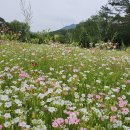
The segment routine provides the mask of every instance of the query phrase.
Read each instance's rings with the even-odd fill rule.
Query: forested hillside
[[[108,0],[107,4],[101,7],[101,8],[97,14],[92,16],[85,21],[83,21],[78,24],[73,24],[70,26],[66,26],[66,27],[59,30],[55,31],[44,30],[39,32],[31,32],[29,23],[20,22],[16,20],[15,20],[11,22],[6,22],[2,17],[0,20],[0,28],[1,32],[0,39],[18,40],[22,42],[26,42],[33,43],[42,44],[42,43],[46,44],[50,42],[58,42],[64,44],[66,43],[69,44],[77,45],[83,47],[94,47],[98,44],[111,42],[119,48],[123,46],[129,46],[130,44],[130,1],[128,0]]]
[[[101,9],[98,14],[93,16],[85,21],[80,23],[76,26],[76,28],[68,30],[64,30],[62,29],[51,33],[55,36],[60,37],[58,38],[57,38],[60,42],[65,43],[70,43],[75,42],[84,47],[90,47],[90,44],[88,43],[93,43],[93,46],[95,46],[95,44],[101,41],[107,42],[110,41],[115,43],[124,44],[129,47],[130,43],[130,1],[128,0],[109,0],[107,5],[101,7]]]

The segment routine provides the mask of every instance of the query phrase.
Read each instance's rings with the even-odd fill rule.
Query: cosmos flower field
[[[130,130],[130,50],[124,51],[106,50],[82,49],[81,48],[55,44],[53,45],[46,45],[24,44],[8,42],[0,45],[0,130]]]

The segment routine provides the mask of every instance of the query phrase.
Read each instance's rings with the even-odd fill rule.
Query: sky
[[[31,28],[32,31],[37,32],[35,31],[40,31],[48,29],[52,30],[50,31],[56,30],[68,25],[73,24],[78,24],[79,22],[87,20],[90,16],[97,14],[97,13],[100,9],[101,6],[106,4],[107,2],[107,0],[24,0],[28,5],[29,1],[30,1],[33,14]],[[7,22],[9,22],[15,20],[24,21],[24,17],[22,14],[22,12],[20,6],[20,0],[0,0],[0,17],[4,18]]]

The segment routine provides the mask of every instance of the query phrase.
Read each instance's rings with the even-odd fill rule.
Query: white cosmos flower
[[[12,120],[12,124],[15,124],[19,122],[21,120],[19,119],[21,118],[17,117]]]
[[[89,121],[89,117],[87,115],[83,115],[82,118],[82,120],[87,121],[85,122]]]
[[[20,100],[16,99],[14,101],[18,106],[22,106],[22,102]]]
[[[126,96],[124,95],[121,96],[123,97],[121,98],[126,99]]]
[[[55,93],[59,94],[63,91],[61,89],[57,89],[55,92]]]
[[[78,116],[76,114],[72,112],[69,116],[71,118],[76,118]]]
[[[22,114],[24,112],[20,110],[22,109],[16,109],[15,112],[17,114]]]
[[[1,100],[4,101],[8,101],[9,99],[8,95],[1,95]]]
[[[70,87],[66,87],[68,86],[64,87],[63,86],[63,90],[67,90],[66,91],[70,90]]]
[[[48,107],[48,111],[52,113],[56,111],[57,109],[53,107]]]
[[[38,97],[41,99],[43,99],[45,96],[45,94],[39,93]]]
[[[95,82],[100,84],[101,82],[101,80],[95,80],[97,81]]]
[[[52,102],[53,100],[53,98],[49,98],[45,101],[48,102]]]
[[[117,128],[122,126],[122,121],[117,120],[113,125],[114,128]]]
[[[5,105],[6,108],[10,108],[12,106],[12,102],[6,102]]]
[[[7,121],[7,122],[4,123],[4,127],[6,128],[10,127],[11,123]]]
[[[130,121],[130,117],[125,117],[125,121]]]
[[[128,126],[123,125],[124,130],[130,130],[130,127]]]
[[[20,122],[19,125],[20,126],[24,128],[25,126],[26,128],[26,122]]]
[[[50,71],[54,71],[54,68],[50,67]]]
[[[11,118],[11,117],[10,113],[5,113],[4,115],[5,119],[7,119]]]
[[[65,79],[66,77],[66,75],[62,75],[62,78]]]
[[[2,106],[2,103],[0,103],[0,106]]]
[[[105,99],[108,100],[111,98],[107,96],[106,95]]]
[[[80,95],[84,98],[85,96],[85,94]]]
[[[86,108],[83,108],[79,109],[79,111],[85,113],[83,114],[88,114],[88,112]]]
[[[80,100],[81,102],[85,101],[85,98],[80,98]]]
[[[8,89],[10,90],[6,90],[6,92],[5,92],[7,95],[12,93],[12,90]]]
[[[107,86],[104,86],[105,89],[109,89],[111,87]]]
[[[48,88],[47,93],[52,93],[53,91],[53,89],[52,88]]]
[[[45,104],[44,100],[43,102],[42,100],[41,105],[44,106]]]
[[[13,75],[9,73],[7,73],[7,75],[8,79],[12,79],[13,77]]]
[[[1,80],[0,81],[0,85],[1,85],[6,81]]]
[[[79,98],[79,95],[76,91],[74,94],[75,98]]]

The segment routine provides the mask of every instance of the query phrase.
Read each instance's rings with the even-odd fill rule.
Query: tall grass
[[[56,44],[48,45],[23,44],[8,42],[7,43],[0,45],[0,130],[74,130],[130,130],[130,59],[130,55],[129,51],[101,50],[81,49],[77,47],[72,47]]]

